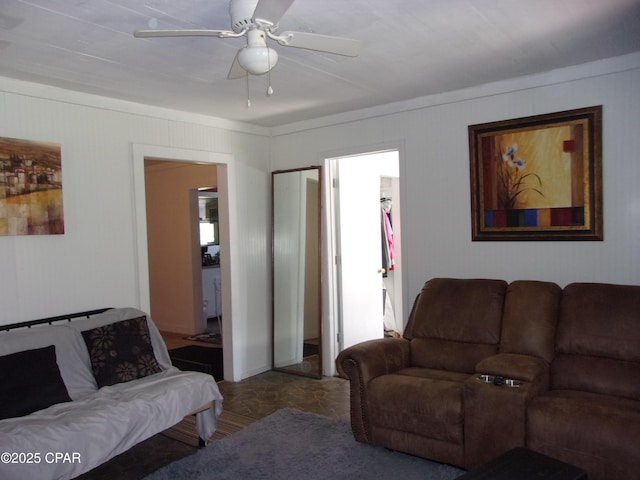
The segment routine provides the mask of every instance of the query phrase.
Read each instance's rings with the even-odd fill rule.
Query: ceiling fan
[[[358,55],[362,45],[360,40],[329,36],[312,33],[287,31],[280,34],[275,33],[279,26],[279,21],[295,0],[230,0],[229,12],[231,19],[231,30],[191,29],[161,30],[139,30],[133,33],[137,38],[192,36],[210,36],[222,38],[236,38],[246,36],[247,44],[238,51],[228,74],[228,79],[240,78],[249,75],[261,75],[270,71],[278,61],[278,52],[266,45],[267,37],[284,46],[306,49],[353,57]]]

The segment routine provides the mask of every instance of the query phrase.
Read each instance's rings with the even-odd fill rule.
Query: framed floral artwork
[[[472,227],[472,240],[603,240],[602,189],[602,105],[586,108],[469,126]]]

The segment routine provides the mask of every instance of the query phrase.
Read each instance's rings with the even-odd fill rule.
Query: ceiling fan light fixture
[[[194,28],[171,29],[159,30],[154,28],[145,30],[136,30],[133,35],[137,38],[170,37],[215,37],[224,39],[246,37],[247,45],[238,51],[227,76],[228,79],[244,78],[248,75],[262,75],[271,71],[278,63],[278,52],[266,46],[268,38],[283,46],[323,52],[346,56],[357,56],[362,45],[360,41],[347,38],[329,36],[307,32],[298,32],[288,31],[278,35],[274,34],[279,28],[279,21],[295,0],[228,0],[232,31],[225,30]],[[149,27],[156,27],[155,23],[150,23]]]
[[[277,51],[268,47],[245,47],[238,52],[237,59],[241,67],[251,74],[256,75],[261,75],[266,73],[272,69],[276,64],[278,60],[278,55]]]

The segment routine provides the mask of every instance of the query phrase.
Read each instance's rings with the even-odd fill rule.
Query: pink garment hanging
[[[387,244],[388,260],[388,264],[389,270],[394,270],[394,265],[393,238],[393,233],[388,213],[383,209],[383,217],[385,233],[385,237]]]

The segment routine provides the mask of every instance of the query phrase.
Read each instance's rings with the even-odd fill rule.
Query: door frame
[[[221,283],[226,287],[221,291],[223,316],[223,345],[224,379],[234,379],[233,357],[232,300],[233,284],[231,274],[231,266],[233,254],[231,239],[235,237],[232,221],[232,209],[236,205],[235,192],[229,188],[235,177],[234,159],[231,154],[144,144],[133,144],[132,149],[134,192],[134,216],[136,237],[135,254],[137,265],[134,272],[137,277],[139,307],[142,311],[150,312],[149,262],[147,248],[147,227],[144,161],[153,159],[163,161],[208,164],[217,166],[220,236],[224,244],[230,246],[221,253]]]
[[[337,161],[346,157],[355,157],[368,155],[386,151],[397,151],[399,172],[398,183],[399,204],[405,205],[404,190],[401,186],[404,169],[404,142],[398,141],[362,147],[323,152],[319,156],[323,167],[323,201],[326,206],[324,210],[323,241],[323,250],[324,261],[323,268],[326,273],[323,289],[323,308],[324,316],[322,320],[323,342],[327,353],[323,357],[323,375],[333,377],[336,373],[335,360],[340,352],[340,341],[338,337],[340,330],[340,277],[337,263],[338,247],[338,234],[336,227],[339,213],[335,195],[334,180],[336,175]],[[398,240],[400,254],[395,258],[400,269],[399,281],[400,291],[394,298],[401,299],[400,304],[396,303],[396,322],[404,328],[404,312],[408,304],[406,293],[407,277],[407,269],[403,267],[401,248],[401,240],[399,235]],[[404,216],[404,210],[400,208],[400,215],[398,219],[399,227]]]

